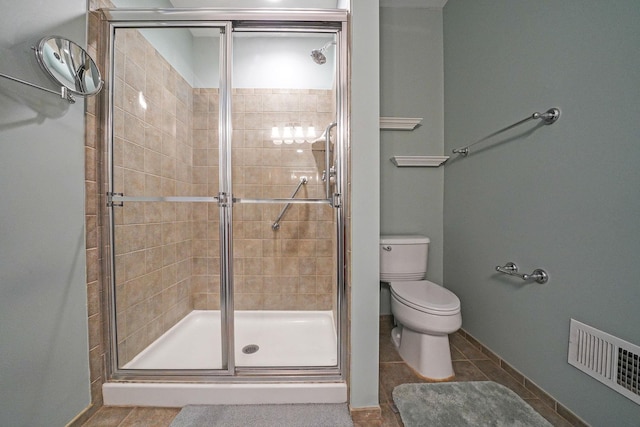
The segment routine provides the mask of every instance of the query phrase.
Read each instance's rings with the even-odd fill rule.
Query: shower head
[[[311,56],[314,62],[315,62],[320,65],[325,64],[327,59],[324,53],[331,45],[335,45],[336,43],[335,41],[331,41],[327,43],[320,49],[315,49],[311,51]]]
[[[320,65],[326,63],[326,57],[322,51],[323,50],[317,49],[315,49],[311,51],[311,56],[314,62],[315,62]]]

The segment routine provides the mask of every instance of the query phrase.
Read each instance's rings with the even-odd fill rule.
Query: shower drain
[[[249,344],[251,345],[247,345],[242,348],[242,352],[245,354],[251,354],[255,353],[259,350],[259,346],[255,344]]]

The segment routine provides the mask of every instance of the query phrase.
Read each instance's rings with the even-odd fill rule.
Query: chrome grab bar
[[[540,269],[536,269],[530,274],[523,274],[518,272],[518,268],[516,264],[512,262],[508,262],[503,266],[496,266],[495,268],[498,272],[509,275],[519,277],[523,280],[534,280],[538,283],[543,284],[547,282],[549,277],[545,270]]]
[[[280,221],[290,206],[292,202],[288,202],[283,208],[272,225],[272,229],[275,231],[280,228]],[[293,192],[290,198],[293,199],[296,195],[300,189],[302,185],[306,185],[308,181],[307,177],[304,176],[300,178],[300,181],[296,188]]]
[[[451,150],[455,154],[459,154],[463,156],[468,156],[470,147],[471,147],[492,137],[506,131],[518,126],[531,120],[543,119],[544,124],[549,125],[554,123],[560,118],[560,110],[554,107],[543,113],[535,112],[530,116],[511,125],[497,131],[471,144],[464,147],[458,148]]]

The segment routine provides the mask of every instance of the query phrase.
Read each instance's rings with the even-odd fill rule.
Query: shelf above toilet
[[[417,118],[395,117],[380,117],[380,130],[399,130],[412,131],[422,122],[423,118]]]
[[[390,160],[398,167],[438,167],[440,166],[449,159],[449,156],[393,156]]]

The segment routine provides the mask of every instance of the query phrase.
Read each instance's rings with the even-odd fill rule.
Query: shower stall
[[[108,298],[108,381],[103,387],[106,404],[180,405],[190,403],[262,403],[302,401],[346,402],[345,365],[346,361],[345,226],[347,207],[347,12],[334,10],[244,10],[176,9],[154,10],[114,9],[102,11],[102,46],[105,69],[102,128],[104,144],[102,163],[105,235],[104,272]]]

